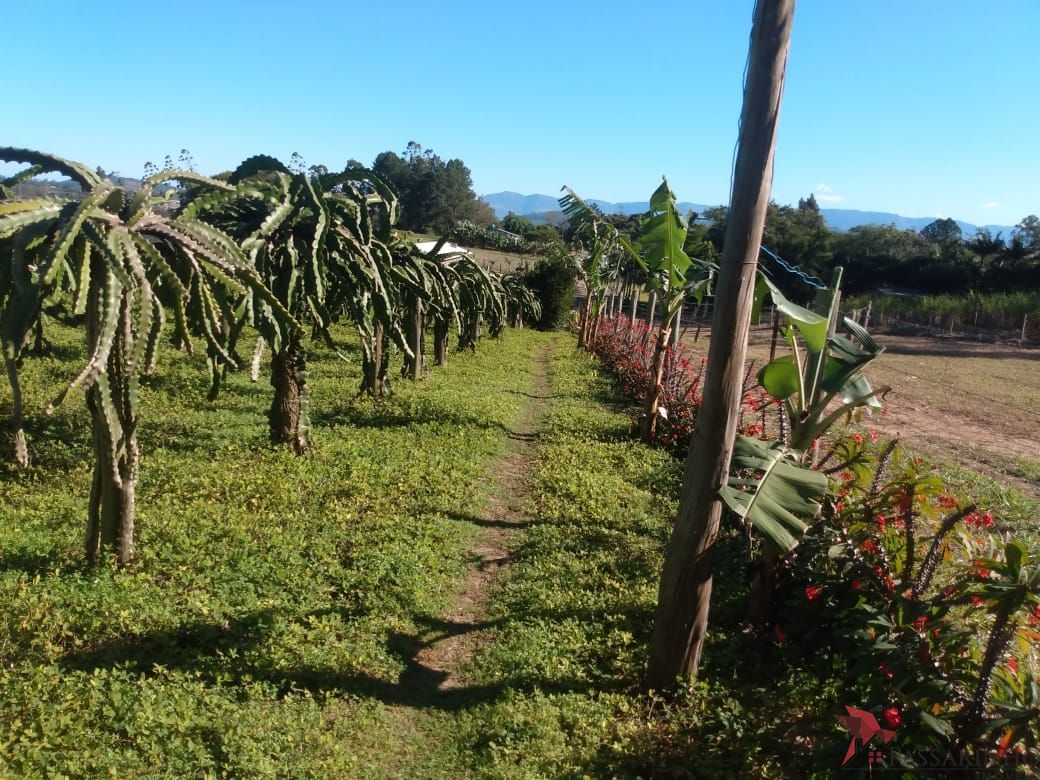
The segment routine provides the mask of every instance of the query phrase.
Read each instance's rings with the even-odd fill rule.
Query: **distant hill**
[[[502,218],[510,212],[530,217],[549,212],[560,211],[557,197],[546,195],[524,195],[513,192],[502,192],[481,196],[481,198],[491,206],[497,217]],[[627,215],[643,213],[648,209],[648,201],[622,202],[611,202],[590,198],[585,201],[594,204],[607,214],[620,214]],[[702,204],[684,202],[676,205],[684,212],[691,210],[700,212],[709,207]]]
[[[895,213],[823,208],[821,213],[828,226],[835,230],[844,231],[859,225],[881,225],[894,224],[897,228],[920,230],[934,221],[935,217],[906,217]],[[481,196],[495,211],[496,217],[503,217],[510,212],[526,216],[536,222],[546,221],[546,216],[552,212],[560,212],[557,198],[547,195],[525,195],[513,192],[502,192]],[[637,214],[646,211],[649,203],[642,201],[617,203],[588,198],[586,202],[595,203],[605,214]],[[980,226],[996,234],[1003,233],[1006,238],[1010,236],[1014,226],[990,225],[977,226],[957,219],[965,237],[971,237]],[[710,206],[682,201],[678,206],[681,211],[693,211],[701,213]]]
[[[919,231],[934,221],[936,217],[909,217],[887,212],[873,212],[845,209],[821,209],[821,213],[830,228],[842,231],[860,225],[882,225],[893,224],[900,229],[912,229]],[[990,230],[993,234],[1002,233],[1008,239],[1015,226],[989,225],[978,226],[961,220],[956,220],[966,238],[972,236],[979,227]]]

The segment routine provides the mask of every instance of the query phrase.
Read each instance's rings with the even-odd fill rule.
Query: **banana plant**
[[[828,484],[824,475],[811,469],[818,440],[840,419],[853,415],[860,407],[880,408],[878,397],[889,391],[887,387],[873,389],[861,371],[884,350],[864,328],[847,318],[843,321],[849,337],[834,333],[838,313],[840,270],[829,296],[827,313],[822,315],[789,301],[767,277],[760,275],[757,300],[770,295],[776,307],[788,320],[784,335],[793,352],[767,363],[758,373],[759,384],[783,406],[785,436],[769,444],[767,453],[762,442],[738,435],[734,457],[734,475],[721,494],[729,507],[764,535],[782,554],[795,548],[807,524],[817,513]],[[752,480],[741,475],[754,471],[760,475]]]
[[[311,449],[309,403],[303,323],[308,323],[317,334],[331,341],[328,328],[342,312],[350,314],[368,352],[378,335],[376,324],[408,353],[409,349],[393,313],[394,305],[385,277],[393,258],[381,237],[388,237],[398,200],[380,179],[366,170],[329,175],[294,172],[273,157],[257,156],[244,161],[228,178],[228,190],[194,200],[186,212],[230,233],[282,307],[292,314],[294,326],[286,327],[267,304],[247,292],[240,304],[239,327],[249,321],[272,350],[271,379],[274,395],[268,415],[271,442],[290,445],[298,455]]]
[[[50,414],[75,389],[84,389],[91,420],[95,463],[88,512],[86,555],[92,564],[102,552],[113,548],[120,563],[128,563],[133,556],[136,495],[140,456],[137,438],[140,375],[154,370],[167,307],[172,310],[177,340],[190,350],[194,333],[205,339],[208,351],[231,364],[227,338],[234,315],[229,302],[247,291],[271,310],[272,317],[288,327],[294,319],[265,286],[236,243],[222,232],[185,214],[174,216],[170,201],[175,191],[167,185],[174,179],[206,192],[230,189],[227,184],[187,171],[167,170],[145,179],[140,190],[132,195],[83,165],[31,150],[0,147],[0,160],[28,164],[34,171],[66,175],[80,185],[84,194],[79,201],[41,199],[0,201],[0,238],[11,259],[3,264],[0,298],[4,356],[10,378],[16,375],[12,369],[45,302],[67,308],[71,314],[84,316],[88,362],[45,410]]]
[[[768,278],[761,276],[759,289],[766,289],[776,307],[788,319],[783,335],[792,353],[779,357],[764,366],[758,373],[759,384],[774,398],[783,403],[789,431],[787,444],[792,451],[806,453],[815,449],[814,444],[835,422],[862,407],[876,409],[881,407],[880,397],[890,390],[886,385],[874,390],[861,371],[883,352],[883,347],[861,326],[849,318],[842,320],[848,337],[835,334],[840,295],[832,294],[828,314],[821,315],[790,302]],[[834,280],[834,291],[840,289],[840,268]],[[800,347],[798,335],[805,345]]]
[[[595,204],[588,204],[569,187],[563,186],[564,195],[559,198],[560,207],[572,228],[572,241],[582,256],[579,266],[579,276],[586,289],[586,299],[580,315],[578,340],[580,348],[591,351],[594,347],[597,323],[602,310],[608,282],[617,275],[623,262],[624,252],[623,239],[615,227],[608,222]]]
[[[818,515],[828,487],[827,476],[814,468],[819,439],[841,418],[849,418],[860,409],[881,406],[878,398],[890,388],[873,389],[861,371],[884,350],[867,331],[850,319],[844,319],[848,337],[835,334],[840,298],[841,269],[837,269],[831,290],[823,297],[827,313],[822,315],[790,302],[768,278],[760,274],[756,300],[759,306],[768,294],[779,312],[786,316],[785,338],[793,351],[766,364],[758,373],[759,384],[783,406],[783,434],[779,441],[766,442],[740,435],[736,436],[729,483],[720,489],[720,497],[747,525],[761,533],[767,543],[756,565],[756,574],[751,593],[751,620],[760,625],[768,620],[778,557],[795,549],[812,520]]]
[[[600,280],[620,273],[626,257],[633,259],[647,277],[649,288],[661,303],[663,311],[662,323],[656,337],[650,377],[640,424],[640,434],[648,443],[655,439],[658,420],[663,411],[660,406],[665,357],[674,320],[687,297],[691,296],[700,301],[710,278],[711,264],[688,256],[684,250],[688,229],[687,222],[676,206],[676,198],[664,178],[651,197],[648,210],[643,216],[641,237],[638,250],[604,220],[598,210],[586,204],[567,187],[567,195],[559,201],[565,213],[578,227],[581,233],[592,237],[589,266],[586,271],[587,287],[591,284],[587,306],[586,325],[582,331],[586,348],[592,348],[586,332],[588,320],[596,317],[605,287]],[[615,262],[603,262],[609,257]]]
[[[690,296],[700,302],[710,280],[711,263],[688,256],[684,249],[688,233],[687,220],[677,209],[675,196],[664,178],[651,197],[649,208],[643,218],[643,231],[640,243],[641,253],[635,252],[625,243],[633,257],[647,275],[650,287],[663,309],[662,321],[656,339],[649,386],[640,423],[641,433],[645,441],[651,442],[655,439],[657,425],[661,414],[660,403],[663,391],[662,382],[665,358],[673,326],[685,300]]]

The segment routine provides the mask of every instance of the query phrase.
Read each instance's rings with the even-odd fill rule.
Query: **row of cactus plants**
[[[188,170],[168,169],[147,177],[135,193],[115,184],[98,170],[34,150],[0,147],[0,160],[27,166],[2,182],[0,205],[0,330],[6,374],[12,389],[11,443],[15,461],[24,466],[29,460],[18,368],[46,310],[59,313],[83,327],[88,357],[85,365],[46,409],[49,414],[73,390],[84,389],[91,419],[95,466],[88,512],[86,554],[90,563],[111,550],[122,564],[133,558],[136,485],[140,464],[138,439],[140,377],[155,371],[164,323],[172,317],[175,344],[191,351],[195,339],[204,343],[211,374],[210,398],[218,393],[227,372],[241,365],[236,343],[247,325],[259,334],[252,361],[255,380],[264,347],[270,349],[273,396],[269,417],[271,439],[301,454],[310,449],[305,331],[331,342],[331,324],[349,321],[360,334],[366,370],[362,392],[383,393],[391,344],[413,362],[412,377],[420,377],[422,333],[428,322],[442,338],[445,322],[458,326],[461,346],[473,349],[483,329],[494,337],[506,325],[538,317],[538,303],[517,281],[485,270],[468,256],[420,252],[395,233],[399,202],[391,187],[370,171],[350,170],[340,174],[293,171],[271,156],[251,157],[231,173],[209,178]],[[64,175],[81,186],[80,198],[15,198],[16,183],[41,174]],[[404,322],[412,323],[412,339],[405,333]]]

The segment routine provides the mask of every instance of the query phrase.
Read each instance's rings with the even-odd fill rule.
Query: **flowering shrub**
[[[701,404],[701,389],[706,362],[705,358],[690,358],[681,346],[668,348],[665,354],[662,402],[664,411],[656,429],[656,443],[672,450],[679,455],[685,455],[693,434],[694,423]],[[648,391],[651,380],[656,331],[641,321],[633,326],[625,316],[618,316],[601,320],[595,343],[595,352],[602,362],[615,376],[625,396],[634,401],[642,400]],[[755,382],[753,371],[750,366],[744,380],[743,411],[740,434],[759,437],[765,436],[767,421],[776,420],[766,413],[776,404]]]
[[[896,745],[905,751],[956,751],[989,760],[1009,760],[1009,751],[1027,752],[1037,759],[1037,717],[1040,712],[1040,688],[1030,669],[1037,669],[1033,643],[1040,639],[1040,573],[1021,545],[995,536],[987,530],[1000,525],[993,515],[945,494],[941,481],[914,459],[899,453],[892,442],[879,452],[861,438],[841,441],[833,450],[835,483],[829,507],[792,557],[786,574],[788,601],[780,621],[785,638],[808,649],[821,675],[841,680],[843,701],[881,713],[882,722],[899,723]]]
[[[818,441],[823,454],[817,466],[831,481],[823,510],[799,546],[782,561],[779,586],[786,599],[767,636],[795,659],[808,660],[824,683],[835,687],[841,703],[869,709],[886,729],[895,730],[894,758],[912,768],[915,753],[967,758],[979,766],[1040,763],[1040,682],[1035,675],[1040,663],[1035,647],[1040,640],[1040,561],[1032,561],[1021,544],[999,536],[1000,518],[946,492],[943,483],[916,458],[906,455],[871,431]],[[662,387],[667,417],[659,424],[657,442],[680,453],[687,449],[701,401],[704,361],[690,361],[680,348],[668,350]],[[643,324],[633,327],[622,316],[601,323],[595,350],[631,400],[642,398],[650,380],[655,334]],[[750,369],[745,380],[741,434],[766,438],[773,401],[761,388],[753,387]]]

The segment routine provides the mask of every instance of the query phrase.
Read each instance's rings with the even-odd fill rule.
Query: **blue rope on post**
[[[802,279],[805,283],[818,290],[825,290],[829,288],[819,279],[807,274],[799,268],[791,265],[765,246],[761,244],[761,251],[765,253],[779,264],[784,270],[797,276]]]

